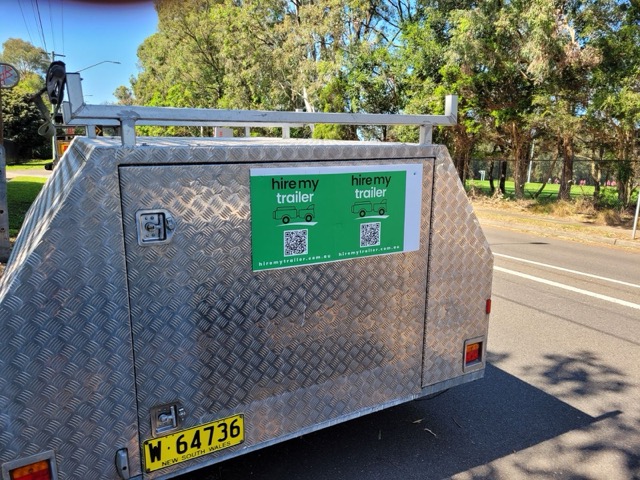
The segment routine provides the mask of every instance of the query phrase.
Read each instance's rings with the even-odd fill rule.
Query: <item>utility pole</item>
[[[10,255],[11,245],[10,247],[8,214],[7,197],[6,161],[4,147],[2,143],[2,138],[0,135],[0,262],[6,263]],[[0,99],[0,112],[2,107]],[[2,96],[0,88],[0,98]]]
[[[57,128],[55,122],[55,108],[52,104],[51,119],[54,133],[52,139],[52,156],[53,166],[56,167],[59,161],[58,149],[57,142]],[[51,51],[51,60],[53,63],[56,59],[56,57],[65,57],[65,55],[55,53],[55,51]]]

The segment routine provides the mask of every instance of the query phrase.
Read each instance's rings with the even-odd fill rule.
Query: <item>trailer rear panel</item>
[[[491,253],[444,147],[396,144],[239,139],[142,139],[136,147],[123,147],[115,139],[76,139],[31,209],[0,285],[0,336],[7,340],[0,345],[0,464],[9,465],[31,455],[52,452],[59,478],[114,478],[141,475],[148,479],[171,476],[483,376],[488,316],[485,307],[491,291]],[[251,215],[257,208],[251,180],[262,171],[313,172],[320,177],[338,171],[360,175],[364,172],[411,171],[421,174],[418,195],[406,195],[403,208],[417,213],[417,245],[404,250],[375,250],[370,246],[339,258],[314,257],[305,262],[256,268],[255,257],[262,235]],[[383,245],[394,203],[377,203],[360,216],[354,202],[343,209],[354,223],[380,223],[377,240]],[[307,229],[310,237],[327,213],[319,202],[287,224],[279,214],[269,214],[275,230]],[[465,342],[481,341],[479,360],[464,365]]]

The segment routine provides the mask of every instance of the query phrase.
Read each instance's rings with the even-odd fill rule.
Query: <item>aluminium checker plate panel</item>
[[[336,149],[328,158],[343,158],[341,162],[329,162],[301,152],[282,147],[268,153],[267,162],[254,163],[255,153],[247,149],[245,160],[225,164],[120,166],[120,175],[134,345],[141,442],[151,437],[149,413],[154,406],[178,401],[186,411],[183,429],[238,413],[244,413],[246,436],[244,444],[187,462],[193,465],[229,457],[249,449],[395,400],[420,394],[421,385],[430,209],[434,160],[375,156],[367,148],[355,149],[358,157],[350,159]],[[281,167],[409,164],[423,165],[423,183],[421,203],[421,247],[418,251],[283,269],[254,272],[251,265],[252,252],[249,171],[256,166]],[[136,212],[156,209],[170,211],[176,226],[171,243],[150,246],[139,245],[135,220]],[[149,479],[189,467],[187,463],[149,473]],[[283,162],[283,156],[303,159]]]
[[[428,307],[425,329],[426,269],[440,283],[439,296],[429,295],[430,302],[449,294],[459,295],[460,305],[469,300],[470,278],[491,289],[484,238],[474,237],[472,250],[486,258],[457,276],[445,275],[433,255],[456,255],[460,242],[454,228],[476,229],[477,221],[459,192],[449,156],[443,147],[352,142],[289,141],[277,139],[141,139],[135,148],[121,147],[116,139],[76,139],[29,213],[0,286],[0,335],[11,340],[0,344],[0,463],[48,449],[55,449],[60,478],[115,478],[114,451],[127,447],[132,476],[142,473],[139,441],[149,437],[149,407],[161,398],[171,401],[188,396],[186,427],[221,417],[225,411],[248,411],[246,445],[148,475],[153,478],[237,455],[252,442],[261,446],[290,432],[299,433],[421,395],[421,388],[438,382],[478,377],[462,373],[459,347],[447,345],[446,317],[430,326],[430,317],[448,307]],[[291,162],[330,165],[344,159],[351,164],[424,162],[422,245],[420,251],[252,274],[248,262],[248,166],[253,163],[291,166]],[[166,207],[184,215],[191,242],[149,248],[137,258],[130,214],[140,206]],[[460,320],[455,336],[464,337],[467,332],[486,332],[487,318],[475,316],[465,328]],[[435,211],[449,210],[435,233],[430,226],[434,163],[438,180],[434,190]],[[169,336],[163,351],[152,352],[147,342],[157,342],[157,334]],[[222,351],[216,351],[212,343],[197,341],[216,337]],[[456,210],[448,208],[448,196],[456,197]],[[186,331],[181,323],[185,317],[192,323]],[[134,348],[139,354],[134,377]],[[436,364],[438,374],[425,375]],[[429,237],[437,248],[429,251]],[[203,204],[199,194],[209,195]]]
[[[54,450],[59,480],[78,479],[118,478],[114,464],[115,450],[128,448],[133,474],[140,473],[139,465],[137,411],[135,407],[133,361],[117,173],[112,154],[95,149],[95,144],[77,139],[65,155],[28,212],[0,285],[0,449],[0,464],[50,450]]]
[[[491,298],[493,258],[490,248],[465,192],[456,170],[445,147],[437,145],[433,199],[427,309],[427,320],[425,328],[425,349],[423,375],[423,387],[449,381],[462,375],[462,353],[465,340],[483,337],[486,351],[489,317],[486,313],[486,301]]]

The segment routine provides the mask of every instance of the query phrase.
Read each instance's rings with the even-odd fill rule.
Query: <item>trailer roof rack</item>
[[[437,125],[449,126],[457,124],[457,95],[448,95],[445,99],[445,115],[372,114],[326,113],[234,110],[110,105],[87,105],[84,101],[80,73],[67,73],[66,78],[68,96],[69,100],[63,103],[63,117],[66,125],[87,126],[99,125],[120,127],[123,146],[135,146],[136,138],[135,125],[172,126],[252,127],[281,127],[283,131],[283,138],[289,138],[289,128],[315,124],[372,125],[415,125],[420,127],[420,137],[419,144],[432,144],[432,126]],[[88,127],[87,132],[94,131]]]

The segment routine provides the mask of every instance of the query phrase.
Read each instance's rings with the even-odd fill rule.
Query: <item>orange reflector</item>
[[[465,359],[465,364],[469,364],[475,362],[480,361],[481,353],[481,349],[482,343],[480,342],[478,343],[469,344],[466,346]]]
[[[486,314],[490,314],[491,312],[491,299],[487,299],[486,302],[486,310],[485,308]]]
[[[48,460],[44,460],[35,463],[20,467],[10,471],[10,476],[11,480],[51,480],[52,478]]]

